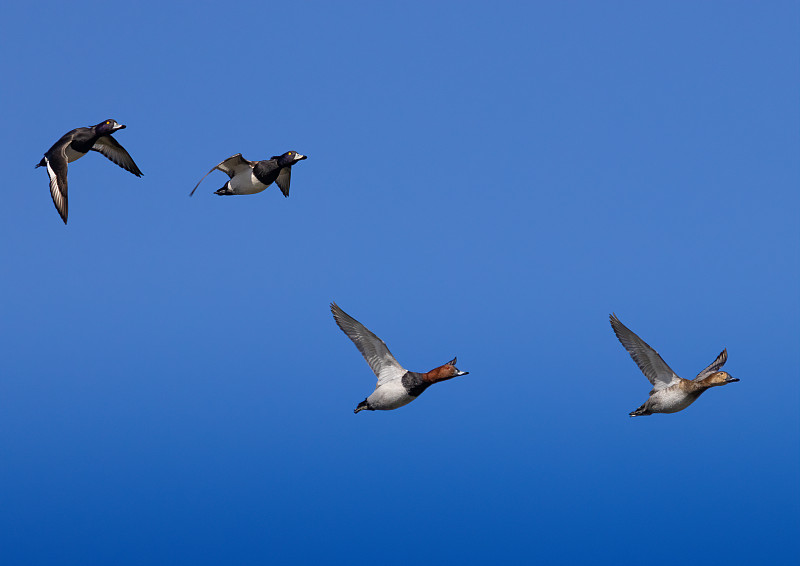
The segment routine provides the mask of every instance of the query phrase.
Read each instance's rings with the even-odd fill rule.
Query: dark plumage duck
[[[126,127],[112,119],[108,119],[94,126],[77,128],[65,134],[49,149],[36,167],[46,167],[50,180],[50,191],[55,206],[65,224],[67,223],[68,208],[67,193],[67,165],[85,155],[91,150],[99,152],[113,162],[140,178],[142,173],[129,154],[110,134]]]
[[[269,160],[257,161],[250,161],[245,159],[239,154],[234,155],[215,166],[197,184],[190,194],[191,197],[208,174],[218,169],[228,175],[231,179],[220,189],[214,192],[218,195],[235,195],[254,194],[262,191],[275,182],[285,197],[289,197],[291,166],[300,161],[308,158],[294,151],[289,151],[280,156],[273,156]]]

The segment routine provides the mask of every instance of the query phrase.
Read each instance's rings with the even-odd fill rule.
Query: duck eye
[[[110,121],[106,121],[106,124],[110,124]]]

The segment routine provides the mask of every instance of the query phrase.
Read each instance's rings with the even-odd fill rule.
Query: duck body
[[[255,194],[265,190],[272,181],[268,183],[262,182],[255,173],[255,168],[248,171],[243,171],[237,174],[233,177],[221,188],[214,192],[218,195],[236,195]]]
[[[620,322],[618,318],[612,314],[610,320],[613,329],[620,342],[653,386],[647,401],[628,415],[633,416],[644,416],[656,413],[674,413],[686,409],[709,388],[739,381],[720,369],[727,360],[727,350],[723,350],[711,364],[700,372],[693,380],[681,379],[664,361],[658,353],[637,335]]]
[[[392,410],[406,405],[416,398],[433,383],[425,380],[425,374],[410,371],[406,371],[401,378],[389,381],[377,387],[374,392],[357,406],[356,413],[362,410]],[[464,372],[463,375],[469,372]]]
[[[630,416],[643,416],[655,413],[674,413],[683,410],[692,404],[707,388],[695,389],[693,390],[682,383],[691,384],[693,382],[681,378],[682,382],[658,391],[652,390],[649,398],[645,403],[635,410],[630,413]]]
[[[96,130],[97,126],[92,127],[83,127],[74,129],[63,135],[45,154],[45,158],[44,156],[36,167],[45,167],[48,159],[52,161],[62,149],[68,163],[73,162],[87,154],[92,148],[95,142],[100,135]]]

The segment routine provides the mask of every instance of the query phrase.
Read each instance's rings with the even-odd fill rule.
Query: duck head
[[[118,123],[112,119],[108,119],[95,126],[96,132],[103,134],[110,134],[118,130],[126,128],[126,126]]]
[[[298,161],[307,159],[307,156],[300,154],[295,151],[289,151],[279,156],[273,156],[270,158],[276,160],[279,166],[283,167],[290,166],[298,162]]]
[[[741,381],[737,378],[734,378],[727,373],[723,371],[719,371],[707,377],[707,378],[702,381],[709,386],[720,386],[729,383]]]
[[[431,383],[448,380],[460,376],[466,375],[470,372],[459,371],[456,367],[457,358],[453,358],[455,359],[424,374],[424,379]]]

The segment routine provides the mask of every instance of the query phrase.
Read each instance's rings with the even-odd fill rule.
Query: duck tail
[[[227,184],[220,189],[216,191],[215,190],[215,194],[220,195],[232,195],[235,193],[230,189],[228,188]]]
[[[364,410],[371,410],[369,407],[367,400],[365,398],[365,400],[358,404],[358,405],[354,411],[354,415],[361,411]]]
[[[632,417],[640,416],[644,416],[652,414],[647,408],[647,403],[646,403],[641,406],[635,410],[629,413],[629,416]]]
[[[40,161],[35,167],[35,168],[44,167],[46,166],[46,162],[44,156]]]

